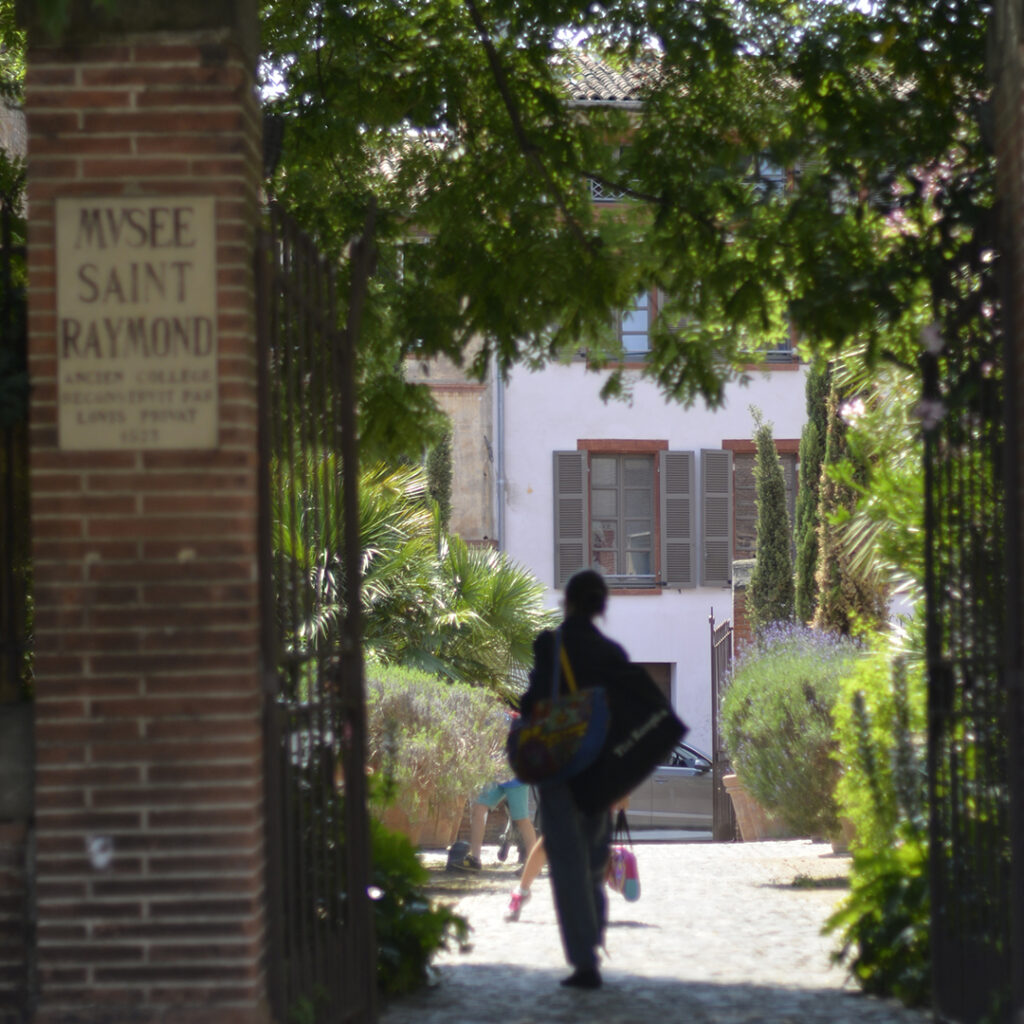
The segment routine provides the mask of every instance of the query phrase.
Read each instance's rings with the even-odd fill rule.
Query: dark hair
[[[608,588],[603,575],[592,569],[586,569],[577,573],[570,578],[565,587],[565,599],[566,611],[581,614],[591,619],[605,612]]]

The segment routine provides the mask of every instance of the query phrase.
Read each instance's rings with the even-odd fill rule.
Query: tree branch
[[[527,161],[542,178],[554,197],[556,205],[577,238],[590,252],[595,250],[594,240],[588,238],[579,222],[569,209],[562,191],[549,172],[540,157],[540,148],[530,140],[525,128],[518,104],[510,86],[499,56],[477,6],[475,0],[464,0],[487,57],[495,83],[511,122],[514,134],[521,152]]]

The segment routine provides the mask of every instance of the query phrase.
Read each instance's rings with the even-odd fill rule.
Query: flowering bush
[[[722,734],[734,767],[757,800],[799,834],[834,836],[839,828],[834,792],[839,768],[833,757],[833,708],[838,697],[840,677],[851,671],[861,654],[858,643],[838,635],[788,623],[773,623],[762,632],[755,643],[745,649],[735,664],[724,694],[721,713]]]

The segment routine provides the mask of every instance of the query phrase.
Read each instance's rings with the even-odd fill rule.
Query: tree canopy
[[[921,329],[937,318],[943,295],[964,287],[979,268],[961,253],[985,228],[994,189],[984,48],[990,0],[699,0],[677,5],[653,0],[421,0],[370,0],[325,4],[315,0],[261,0],[264,98],[285,125],[282,158],[269,186],[316,236],[322,249],[344,261],[354,240],[365,239],[370,259],[350,262],[350,295],[365,311],[360,341],[363,430],[374,455],[419,442],[431,402],[400,375],[404,357],[443,353],[460,359],[475,338],[471,370],[543,364],[587,348],[596,367],[615,353],[611,316],[643,288],[658,286],[668,300],[653,330],[647,372],[672,399],[715,403],[750,355],[792,328],[814,347],[835,349],[856,338],[871,362],[884,355],[913,365]],[[583,48],[617,69],[640,68],[638,106],[567,103],[564,51]],[[23,39],[14,27],[13,0],[0,0],[0,77],[5,95],[16,92],[23,65]],[[598,216],[590,199],[592,182],[613,186],[629,198],[610,216]],[[68,0],[39,0],[45,23],[58,27]],[[623,390],[622,376],[613,369],[604,386],[609,395]]]
[[[833,348],[857,338],[871,361],[882,355],[914,362],[920,330],[934,318],[935,279],[991,203],[992,166],[981,129],[986,113],[984,42],[989,4],[975,0],[881,0],[856,7],[819,0],[705,0],[684,4],[626,0],[598,5],[567,0],[375,0],[327,5],[311,0],[268,0],[263,7],[267,107],[284,119],[284,149],[271,188],[340,258],[356,238],[375,247],[374,274],[352,284],[365,297],[364,400],[372,404],[373,382],[391,381],[404,356],[444,353],[459,360],[474,337],[473,372],[563,359],[586,347],[595,365],[613,353],[611,315],[643,288],[657,286],[668,299],[652,332],[647,372],[672,399],[719,403],[725,381],[791,327],[815,347]],[[614,69],[640,69],[639,104],[569,103],[564,53],[576,48],[596,55]],[[615,188],[628,199],[601,217],[590,199],[593,181]],[[622,376],[612,371],[605,392],[622,390]]]

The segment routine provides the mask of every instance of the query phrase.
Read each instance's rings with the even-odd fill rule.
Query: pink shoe
[[[530,899],[530,892],[517,889],[512,892],[510,899],[509,906],[505,916],[506,922],[513,922],[518,921],[520,916],[523,905]]]

